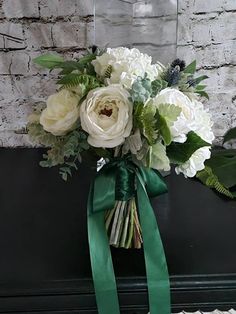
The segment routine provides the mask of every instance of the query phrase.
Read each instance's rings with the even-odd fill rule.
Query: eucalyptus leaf
[[[187,140],[183,143],[172,142],[167,148],[167,154],[172,163],[178,164],[181,164],[187,161],[197,149],[207,146],[211,146],[211,144],[210,144],[205,141],[193,131],[190,131],[187,135]]]
[[[233,139],[236,139],[236,127],[233,128],[227,131],[225,135],[224,134],[223,143],[224,143]]]

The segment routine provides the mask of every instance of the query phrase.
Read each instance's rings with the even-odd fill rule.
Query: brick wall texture
[[[93,44],[94,36],[93,19],[93,0],[0,0],[0,146],[12,147],[32,145],[24,131],[27,120],[27,116],[38,103],[45,100],[47,96],[55,91],[54,75],[40,69],[33,65],[32,59],[42,53],[50,51],[56,51],[67,57],[75,57],[83,53],[87,47]],[[183,58],[188,62],[196,58],[198,65],[198,69],[202,74],[206,74],[210,77],[207,82],[210,99],[206,104],[213,115],[215,133],[219,140],[227,129],[236,125],[236,0],[179,0],[178,6],[177,51],[177,56]]]

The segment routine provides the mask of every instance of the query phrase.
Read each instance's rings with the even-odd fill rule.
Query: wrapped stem
[[[129,248],[141,248],[142,244],[142,240],[141,229],[136,205],[135,198],[130,199],[132,200],[124,201],[117,201],[113,209],[107,212],[105,217],[105,221],[106,227],[108,233],[110,246],[111,245],[128,249]]]

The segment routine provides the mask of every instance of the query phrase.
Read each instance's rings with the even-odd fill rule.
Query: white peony
[[[203,170],[205,166],[204,165],[205,160],[210,158],[211,154],[210,149],[210,147],[203,147],[201,148],[200,148],[194,152],[188,161],[179,166],[175,168],[176,173],[178,174],[183,173],[185,177],[193,177],[196,175],[197,171]]]
[[[215,137],[213,132],[212,129],[213,125],[213,121],[211,120],[211,116],[208,110],[204,108],[203,104],[199,101],[195,100],[193,101],[194,109],[194,116],[195,122],[192,128],[193,131],[197,134],[204,140],[209,143],[212,144],[213,141]]]
[[[140,52],[138,49],[134,48],[130,49],[122,47],[117,48],[108,48],[106,52],[100,56],[97,56],[95,60],[92,61],[92,63],[96,72],[99,76],[104,77],[107,69],[109,65],[112,66],[112,72],[110,78],[105,79],[107,84],[122,84],[127,88],[131,88],[132,84],[136,80],[138,76],[144,77],[144,74],[147,73],[147,77],[153,80],[157,78],[163,70],[163,66],[159,63],[155,64],[152,64],[152,58],[146,54]]]
[[[125,138],[129,136],[132,128],[132,104],[129,100],[130,95],[120,84],[108,85],[110,86],[95,89],[90,91],[80,108],[81,127],[89,134],[88,138],[88,142],[91,146],[109,148],[115,147],[124,142]]]
[[[76,95],[70,91],[64,89],[50,96],[47,101],[47,106],[42,112],[40,118],[40,123],[46,131],[51,133],[56,136],[64,135],[74,127],[79,117],[79,110],[78,105],[80,98]]]
[[[201,102],[195,100],[193,101],[194,107],[194,122],[192,130],[204,140],[211,145],[214,139],[214,134],[212,130],[213,123],[210,115]],[[183,173],[185,177],[194,177],[197,172],[204,169],[204,164],[205,160],[210,158],[211,154],[210,150],[210,146],[206,146],[198,149],[192,155],[188,161],[181,165],[176,168],[176,174]]]
[[[153,100],[153,104],[154,104],[158,107],[165,104],[171,104],[177,106],[181,108],[181,112],[176,121],[170,127],[172,138],[173,141],[182,143],[186,141],[186,135],[193,129],[194,117],[194,105],[189,98],[180,91],[176,89],[172,88],[166,88],[159,93]]]

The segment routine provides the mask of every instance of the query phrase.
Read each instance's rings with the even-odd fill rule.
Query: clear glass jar
[[[154,61],[158,60],[163,63],[168,63],[176,57],[177,20],[177,0],[95,0],[95,44],[101,47],[115,47],[119,46],[136,47],[142,51],[151,55]]]

